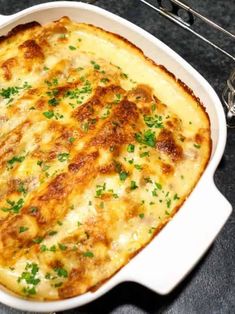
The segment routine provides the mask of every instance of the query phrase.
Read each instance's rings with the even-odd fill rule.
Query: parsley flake
[[[194,147],[198,149],[202,148],[200,147],[202,146],[198,144],[194,144]]]
[[[25,156],[14,156],[13,158],[7,161],[7,164],[12,167],[14,163],[19,162],[17,163],[21,163],[25,160]]]
[[[69,157],[69,153],[62,153],[58,154],[58,160],[61,162],[63,162],[67,161]]]
[[[119,177],[121,181],[125,181],[127,179],[128,175],[128,173],[124,171],[122,171],[119,173]]]
[[[62,277],[67,278],[68,277],[68,273],[67,270],[66,270],[62,268],[54,268],[54,270],[57,274],[59,277]]]
[[[2,211],[7,212],[11,212],[16,214],[19,213],[20,209],[23,207],[24,201],[22,198],[20,199],[16,202],[17,201],[13,201],[7,200],[7,203],[11,206],[7,208],[1,208]]]
[[[144,132],[144,134],[140,132],[141,133],[136,133],[135,135],[136,141],[140,143],[151,147],[155,147],[156,143],[156,140],[155,133],[150,130],[148,130]]]
[[[91,258],[95,256],[94,255],[91,251],[86,251],[88,252],[84,252],[83,255],[83,256]]]
[[[54,117],[54,112],[52,111],[46,111],[48,112],[43,112],[43,115],[48,119],[50,119]]]
[[[163,128],[162,116],[154,115],[154,117],[150,116],[144,116],[144,120],[146,125],[151,128],[153,127],[158,128]]]
[[[135,181],[131,181],[131,184],[130,189],[133,190],[137,189],[138,187]]]
[[[131,153],[135,151],[135,145],[131,144],[129,144],[127,148],[127,150],[130,154]]]
[[[29,228],[28,227],[20,226],[19,229],[19,233],[21,233],[26,232]]]

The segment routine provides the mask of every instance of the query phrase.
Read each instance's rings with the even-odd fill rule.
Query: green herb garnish
[[[7,200],[7,203],[11,206],[7,208],[1,208],[2,211],[7,212],[11,212],[16,214],[19,213],[20,209],[23,207],[24,201],[22,198],[20,199],[16,202],[17,201],[13,201]]]
[[[156,140],[155,133],[150,130],[148,130],[143,133],[139,132],[141,133],[136,133],[135,135],[136,141],[140,143],[151,147],[155,147],[156,143]]]
[[[48,119],[50,119],[54,117],[54,112],[52,111],[46,111],[48,112],[43,112],[43,115]]]
[[[54,270],[60,278],[61,277],[67,278],[68,277],[68,273],[67,270],[66,270],[63,268],[54,268]]]
[[[129,144],[127,148],[127,150],[130,154],[131,153],[135,151],[135,145],[131,144]]]
[[[131,181],[131,184],[130,189],[133,190],[137,189],[138,187],[135,181]]]
[[[67,161],[69,157],[69,153],[62,153],[58,154],[58,160],[61,162],[63,162]]]
[[[19,233],[22,233],[28,230],[29,228],[28,227],[20,226],[19,229]]]
[[[91,258],[95,256],[94,255],[91,251],[86,251],[88,252],[84,252],[83,255],[83,256]]]

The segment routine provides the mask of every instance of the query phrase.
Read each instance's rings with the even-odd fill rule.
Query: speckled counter
[[[93,303],[74,310],[63,312],[65,314],[95,313],[136,314],[144,313],[191,314],[218,314],[235,313],[235,215],[234,212],[210,249],[192,272],[172,293],[166,296],[160,296],[141,286],[133,283],[123,283]],[[226,80],[235,64],[226,57],[201,41],[144,6],[137,0],[98,0],[97,5],[121,16],[140,26],[157,37],[168,45],[185,59],[205,77],[220,96]],[[215,176],[216,184],[220,190],[235,207],[235,130],[228,130],[228,141],[223,160],[220,164]],[[186,2],[192,5],[202,13],[215,20],[220,24],[231,31],[235,32],[235,2],[231,0],[187,0]],[[33,5],[49,1],[31,0],[0,0],[0,14],[11,14]],[[206,27],[199,22],[194,26],[211,39],[216,41],[232,52],[232,41]],[[23,314],[23,313],[0,304],[0,314]]]

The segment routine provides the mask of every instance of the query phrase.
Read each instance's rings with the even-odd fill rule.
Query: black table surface
[[[142,286],[132,283],[124,283],[116,287],[99,299],[85,306],[72,310],[63,312],[64,314],[109,313],[165,313],[169,314],[178,313],[192,314],[197,313],[204,314],[235,313],[235,214],[233,213],[214,243],[192,272],[186,278],[173,292],[166,296],[160,296]],[[203,42],[162,17],[142,4],[137,0],[98,0],[95,4],[121,16],[145,29],[164,42],[179,54],[204,76],[220,96],[227,78],[235,65],[232,61]],[[215,174],[215,182],[219,189],[235,207],[235,130],[229,129],[226,149],[222,160]],[[233,33],[235,29],[235,0],[187,0],[186,2]],[[30,6],[49,1],[31,0],[0,0],[0,14],[12,14]],[[230,51],[234,48],[234,42],[198,21],[195,25],[195,28]],[[23,314],[24,312],[18,311],[0,304],[0,314]]]

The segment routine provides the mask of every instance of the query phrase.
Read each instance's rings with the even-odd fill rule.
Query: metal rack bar
[[[170,9],[166,9],[162,4],[162,0],[157,0],[159,7],[155,6],[149,2],[145,0],[139,0],[144,4],[156,11],[161,15],[165,17],[169,20],[175,23],[186,30],[190,32],[205,42],[224,54],[235,62],[235,57],[231,54],[208,39],[191,28],[194,22],[194,18],[196,17],[202,20],[209,25],[213,27],[234,39],[235,35],[228,31],[209,19],[187,5],[181,1],[177,0],[169,0],[173,7]],[[189,22],[182,19],[178,14],[180,9],[187,13],[188,15]]]

